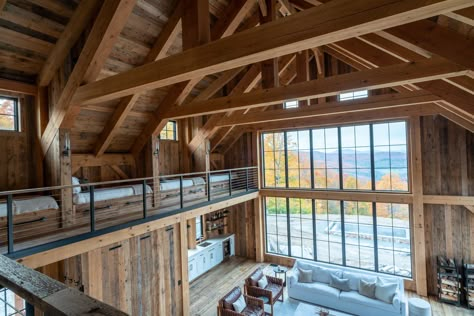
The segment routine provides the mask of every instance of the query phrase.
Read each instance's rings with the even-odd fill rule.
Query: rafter
[[[221,113],[213,115],[208,119],[204,125],[198,132],[191,141],[188,147],[190,153],[194,153],[206,138],[211,138],[218,130],[217,124],[221,121],[220,120],[226,116],[238,116],[243,115],[243,111],[237,111],[233,114],[232,111],[228,113]],[[254,88],[262,77],[260,64],[253,64],[247,72],[229,94],[229,96],[237,95],[248,92]],[[279,75],[283,72],[294,59],[296,55],[290,55],[281,57],[278,63]],[[230,128],[228,132],[230,132]]]
[[[148,122],[144,129],[135,142],[131,150],[136,155],[138,154],[151,136],[161,131],[168,121],[163,118],[163,114],[175,106],[181,105],[192,89],[204,77],[196,77],[184,83],[174,85],[160,104],[154,114],[154,118]],[[225,23],[219,24],[220,29],[214,28],[215,30],[211,35],[222,37],[227,35],[230,30],[235,30],[237,25],[239,25],[251,8],[250,4],[251,0],[239,1],[239,6],[232,6],[228,9],[232,11],[225,13]],[[212,38],[212,40],[217,40],[217,38]],[[224,81],[219,82],[224,85]],[[212,88],[216,88],[215,84]]]
[[[474,27],[474,6],[460,10],[452,12],[448,12],[444,14],[449,17]]]
[[[76,43],[81,34],[88,25],[90,21],[94,16],[95,13],[99,8],[100,1],[81,1],[72,16],[63,32],[62,32],[55,45],[44,64],[37,79],[38,85],[43,87],[48,85],[56,72],[63,63],[66,57],[75,43]]]
[[[77,90],[74,100],[78,104],[99,102],[118,98],[135,93],[160,87],[222,71],[283,55],[376,31],[470,6],[471,0],[433,0],[420,2],[408,0],[372,0],[363,2],[347,0],[340,0],[329,3],[256,28],[245,31],[178,54],[84,86]]]
[[[11,80],[5,79],[0,78],[0,90],[6,91],[9,92],[20,93],[29,95],[33,95],[33,96],[37,94],[37,87],[34,85],[29,84]]]
[[[122,99],[101,133],[95,146],[94,153],[98,156],[104,154],[114,137],[119,128],[125,120],[128,115],[139,98],[140,94],[133,94]],[[145,63],[155,61],[164,57],[172,44],[175,41],[180,29],[180,24],[182,13],[182,1],[179,1],[173,13],[164,27],[158,36],[151,50],[145,59]]]
[[[41,140],[43,155],[47,151],[58,129],[66,124],[72,124],[74,116],[78,114],[80,108],[77,104],[70,102],[74,94],[91,67],[95,69],[105,52],[106,48],[111,48],[111,44],[122,29],[134,7],[135,1],[105,0],[85,44],[81,54],[63,90],[55,107],[50,120]]]
[[[194,102],[187,107],[175,108],[167,113],[166,117],[174,119],[204,115],[229,111],[269,105],[282,102],[289,99],[300,99],[334,95],[347,91],[351,91],[359,89],[374,89],[394,86],[403,84],[420,82],[462,75],[468,71],[463,67],[439,58],[434,58],[417,62],[407,63],[369,70],[356,72],[329,77],[321,80],[315,80],[294,84],[286,87],[282,87],[253,92],[238,96],[218,98],[208,101]]]
[[[224,118],[216,125],[221,126],[244,125],[258,124],[275,121],[283,121],[297,119],[323,116],[366,111],[388,108],[392,108],[409,105],[432,103],[441,99],[438,97],[423,91],[413,91],[415,92],[400,93],[385,95],[373,96],[363,99],[338,102],[332,102],[320,105],[314,105],[292,109],[282,109],[270,110],[263,112],[257,112],[243,116],[229,117]]]

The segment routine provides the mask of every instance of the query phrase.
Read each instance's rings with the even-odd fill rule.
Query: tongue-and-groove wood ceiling
[[[324,78],[322,74],[316,74],[326,65],[325,75],[331,76],[336,60],[347,71],[362,71],[440,56],[452,62],[460,63],[466,71],[449,79],[444,78],[416,84],[410,82],[384,90],[391,92],[404,92],[423,89],[439,97],[440,113],[468,128],[472,127],[472,111],[474,83],[471,65],[459,61],[470,59],[474,63],[474,50],[465,50],[473,47],[474,29],[474,6],[463,5],[463,1],[452,1],[454,6],[460,4],[465,8],[458,9],[405,25],[387,30],[367,34],[305,50],[311,63],[309,79]],[[100,10],[100,2],[93,0],[10,0],[0,1],[1,12],[0,19],[0,78],[8,79],[33,84],[48,85],[52,76],[50,65],[57,59],[62,58],[58,48],[67,44],[71,37],[80,43],[86,40],[85,34],[89,33]],[[178,89],[175,85],[144,91],[132,97],[124,104],[124,98],[91,104],[81,105],[80,110],[75,114],[71,128],[73,151],[77,153],[131,152],[140,150],[144,139],[159,126],[156,110]],[[183,52],[179,5],[178,0],[137,0],[116,38],[97,76],[88,76],[94,80],[99,80],[125,72],[149,62]],[[235,69],[206,75],[194,85],[189,85],[179,94],[183,104],[196,100],[203,100],[227,94],[234,96],[242,93],[260,89],[260,67],[257,63]],[[260,11],[265,11],[265,1],[227,0],[209,0],[212,41],[258,25]],[[213,150],[225,152],[246,129],[241,126],[233,127],[225,126],[219,122],[225,114],[211,115],[212,120],[205,125],[201,138],[210,137]],[[278,20],[318,6],[324,8],[326,2],[345,1],[277,0]],[[280,86],[303,80],[297,78],[298,58],[292,54],[279,57]],[[245,110],[234,112],[234,122],[236,114],[244,117]],[[197,138],[192,144],[195,148],[199,142]],[[153,51],[161,44],[159,52]]]

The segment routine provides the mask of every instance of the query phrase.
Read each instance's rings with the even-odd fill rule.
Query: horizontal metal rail
[[[0,196],[6,196],[6,226],[0,229],[0,246],[5,246],[1,252],[12,258],[19,258],[133,226],[189,211],[190,210],[258,191],[258,167],[249,167],[206,172],[192,173],[116,181],[81,184],[87,190],[82,190],[78,196],[70,189],[78,186],[61,186],[0,192]],[[49,198],[49,202],[57,205],[43,210],[38,205],[35,210],[17,212],[18,203],[24,202],[24,195],[14,199],[17,195],[42,191],[40,198]],[[98,197],[104,185],[132,183],[132,188],[124,186],[112,186],[107,189],[132,190],[132,195]],[[157,179],[163,179],[163,184],[169,183],[168,188],[158,185]],[[71,200],[79,197],[84,200]]]

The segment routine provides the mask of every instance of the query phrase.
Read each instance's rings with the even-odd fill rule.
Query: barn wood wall
[[[39,269],[40,271],[57,279],[69,286],[83,290],[86,294],[118,308],[131,315],[182,315],[181,267],[179,227],[175,225],[132,238],[112,245],[94,250]]]
[[[36,138],[36,126],[34,98],[29,96],[24,96],[6,93],[2,93],[2,95],[19,98],[20,114],[20,132],[0,131],[0,191],[23,189],[35,187],[43,185],[41,177],[37,177],[37,171],[35,167],[38,148]]]
[[[422,118],[422,147],[423,169],[423,186],[424,194],[435,195],[474,195],[474,134],[471,133],[440,116],[431,116]],[[424,208],[425,226],[427,277],[429,294],[437,294],[436,257],[440,255],[456,258],[460,263],[462,259],[474,263],[474,214],[463,206],[435,205],[425,204]],[[414,260],[423,260],[421,257]]]

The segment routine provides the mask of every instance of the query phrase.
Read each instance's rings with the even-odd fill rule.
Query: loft
[[[0,314],[71,314],[100,309],[107,315],[214,315],[239,310],[243,300],[247,308],[276,315],[330,313],[404,315],[420,310],[462,315],[474,308],[470,273],[463,275],[463,263],[474,264],[473,134],[474,130],[473,37],[474,17],[472,0],[373,0],[361,1],[339,0],[0,0],[0,255]],[[362,274],[396,282],[398,286],[391,300],[364,296],[355,285]],[[331,269],[351,278],[350,291],[341,291],[315,277],[307,284],[297,268]],[[274,294],[258,295],[260,287],[275,287]],[[319,301],[323,291],[339,295]],[[370,306],[345,301],[347,295]]]

